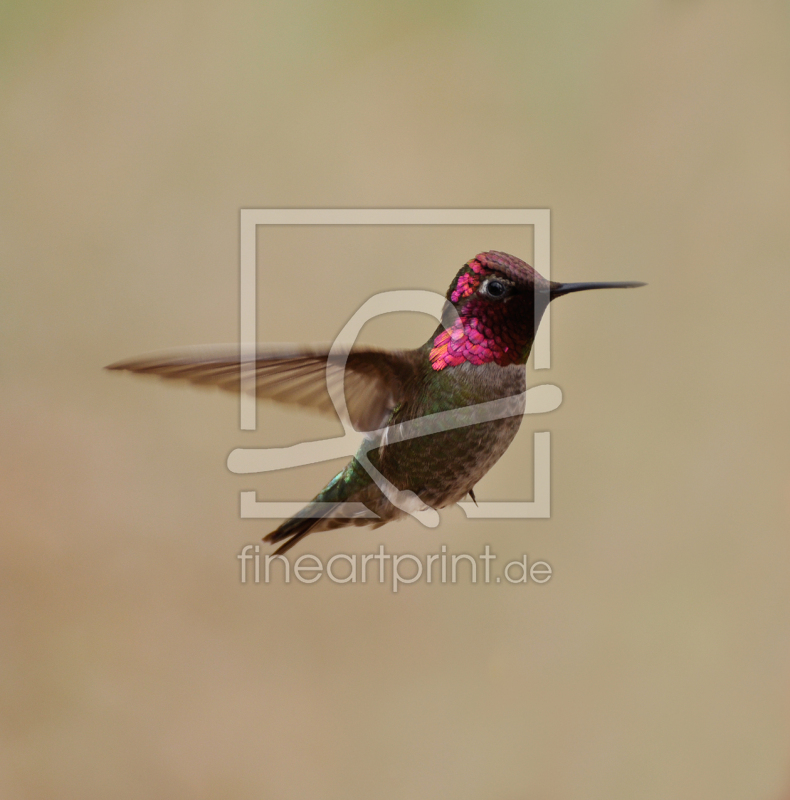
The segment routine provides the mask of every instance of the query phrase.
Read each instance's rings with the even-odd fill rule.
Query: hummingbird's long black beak
[[[595,282],[573,283],[553,283],[550,290],[550,299],[576,292],[595,289],[624,288],[637,288],[648,284],[641,282]]]

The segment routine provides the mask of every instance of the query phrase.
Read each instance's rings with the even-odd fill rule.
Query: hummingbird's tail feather
[[[328,498],[328,494],[337,486],[334,480],[309,504],[294,516],[283,523],[276,529],[264,537],[263,541],[271,543],[283,542],[273,555],[280,555],[285,553],[311,532],[318,532],[360,523],[342,515],[343,502],[337,502],[332,505],[332,500]],[[320,511],[316,509],[316,504],[325,504]],[[366,519],[361,524],[366,524],[377,520]],[[334,515],[340,509],[341,515]]]
[[[275,530],[264,537],[263,541],[272,543],[283,542],[275,551],[274,555],[281,555],[288,551],[313,530],[317,523],[321,521],[321,518],[295,516],[285,522]]]
[[[400,514],[384,513],[391,509],[397,511],[391,507],[355,457],[341,472],[337,474],[315,498],[295,515],[264,537],[263,541],[271,543],[283,542],[274,554],[280,555],[286,552],[311,532],[320,532],[348,526],[378,526]]]

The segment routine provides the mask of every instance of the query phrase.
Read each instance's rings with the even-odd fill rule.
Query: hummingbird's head
[[[640,283],[585,283],[563,284],[547,280],[532,267],[517,257],[499,251],[489,251],[479,254],[462,267],[449,287],[443,323],[433,342],[430,358],[435,371],[467,362],[481,364],[493,361],[501,366],[526,362],[541,318],[550,301],[567,293],[598,288],[620,288],[644,285]]]
[[[511,302],[514,297],[529,293],[534,294],[536,290],[548,300],[552,284],[544,278],[532,267],[517,257],[499,251],[489,251],[480,254],[465,264],[458,273],[448,289],[447,299],[458,309],[472,302],[504,304]]]

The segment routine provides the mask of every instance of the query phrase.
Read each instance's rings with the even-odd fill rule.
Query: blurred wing
[[[383,425],[392,409],[404,396],[416,373],[418,351],[388,351],[369,349],[360,349],[349,352],[345,370],[345,395],[351,422],[357,430],[373,430]],[[310,348],[285,345],[270,349],[258,349],[255,362],[256,397],[304,406],[329,413],[334,409],[327,387],[327,381],[337,382],[342,374],[342,365],[335,356],[327,370],[329,347]],[[238,345],[202,347],[138,357],[110,364],[107,369],[157,375],[164,378],[184,380],[197,385],[215,386],[228,391],[240,392],[240,358]]]

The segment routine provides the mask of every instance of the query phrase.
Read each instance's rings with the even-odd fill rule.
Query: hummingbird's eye
[[[483,289],[483,293],[494,299],[498,299],[504,297],[508,290],[508,286],[500,280],[493,279],[486,282],[482,288]]]

